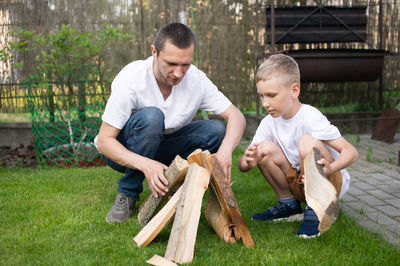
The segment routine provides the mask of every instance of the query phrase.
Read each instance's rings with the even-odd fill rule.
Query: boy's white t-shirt
[[[111,94],[108,101],[103,115],[102,120],[116,128],[122,129],[132,113],[144,107],[154,106],[159,108],[165,114],[165,134],[173,133],[191,122],[198,110],[210,111],[216,114],[220,114],[232,104],[217,88],[207,77],[205,73],[191,65],[184,77],[176,86],[173,86],[172,91],[168,98],[165,101],[156,82],[152,66],[153,58],[152,56],[144,60],[134,61],[123,68],[114,79],[111,86]]]
[[[300,137],[308,133],[313,137],[320,140],[331,140],[339,138],[341,135],[336,126],[332,125],[324,115],[317,109],[309,105],[303,104],[302,105],[298,112],[291,119],[283,119],[282,117],[274,118],[268,114],[262,121],[256,131],[256,132],[251,144],[255,143],[259,143],[263,141],[271,141],[276,144],[281,148],[292,167],[298,170],[300,169],[298,149],[298,142]],[[346,169],[342,169],[341,172],[343,179],[341,193],[339,197],[343,196],[348,190],[350,183],[350,176]],[[337,159],[339,155],[338,152],[328,145],[326,145],[331,152],[334,158]]]

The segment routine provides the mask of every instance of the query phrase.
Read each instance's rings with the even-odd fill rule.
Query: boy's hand
[[[333,172],[333,170],[330,164],[326,159],[322,158],[316,162],[320,165],[321,165],[326,176],[328,176],[332,174]]]
[[[248,147],[245,153],[244,154],[247,165],[252,168],[254,167],[258,164],[261,159],[258,148],[259,144],[257,143],[255,143]]]

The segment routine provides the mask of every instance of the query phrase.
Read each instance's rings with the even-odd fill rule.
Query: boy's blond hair
[[[270,56],[261,64],[257,70],[256,75],[256,83],[263,80],[278,79],[285,84],[289,86],[295,83],[300,84],[300,73],[298,65],[295,60],[291,57],[283,54],[275,54]]]

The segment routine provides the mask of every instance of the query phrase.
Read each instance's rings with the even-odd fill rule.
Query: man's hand
[[[149,186],[150,189],[155,197],[156,199],[160,195],[164,196],[168,191],[167,184],[168,186],[168,182],[164,175],[164,172],[168,167],[161,163],[151,159],[147,159],[145,164],[141,169],[145,176],[148,182]]]
[[[232,160],[232,156],[230,152],[224,152],[220,150],[216,153],[217,158],[221,165],[224,173],[227,179],[229,185],[231,182],[231,176]]]

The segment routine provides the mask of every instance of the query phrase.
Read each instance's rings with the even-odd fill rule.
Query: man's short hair
[[[154,41],[154,45],[158,55],[163,49],[166,41],[170,40],[172,44],[182,49],[190,47],[192,44],[196,45],[196,39],[194,34],[191,29],[187,26],[181,23],[171,23],[162,27],[157,33]]]
[[[300,83],[300,73],[298,65],[296,61],[292,57],[282,54],[275,54],[270,56],[261,64],[257,70],[256,77],[256,83],[262,80],[278,79],[285,84],[289,86],[295,83]]]

